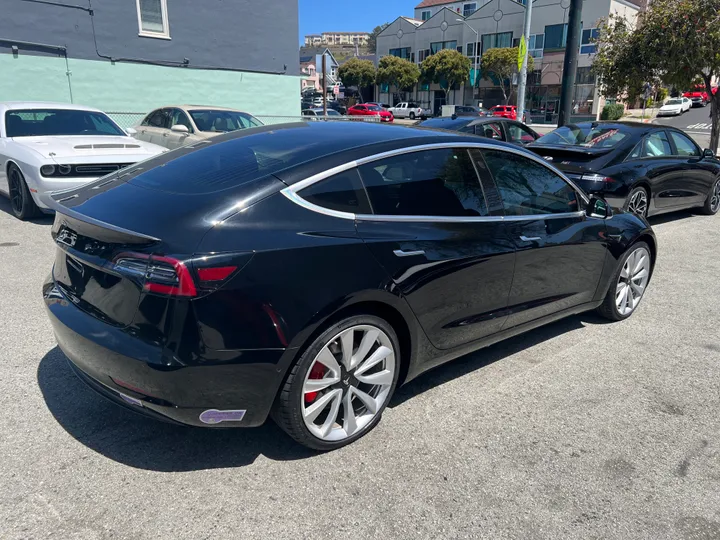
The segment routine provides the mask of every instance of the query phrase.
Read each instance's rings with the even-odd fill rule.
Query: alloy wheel
[[[710,196],[710,208],[713,213],[717,212],[720,207],[720,179],[715,184]]]
[[[634,214],[642,216],[646,216],[647,211],[648,201],[647,194],[644,189],[637,189],[631,196],[630,200],[628,204],[628,210]]]
[[[396,366],[396,355],[390,337],[379,328],[371,325],[356,325],[341,332],[331,339],[316,356],[304,380],[301,401],[301,410],[305,425],[312,434],[322,440],[338,442],[353,436],[365,429],[382,409],[390,393],[394,381]]]
[[[22,179],[19,172],[15,168],[11,168],[9,180],[9,191],[12,210],[18,215],[22,213],[23,209],[23,194]]]
[[[618,310],[621,315],[626,316],[631,314],[640,302],[650,277],[650,255],[647,249],[640,247],[631,253],[625,262],[619,277],[616,289],[616,305]]]

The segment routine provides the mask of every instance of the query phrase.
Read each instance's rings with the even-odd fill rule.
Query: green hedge
[[[625,108],[623,104],[617,103],[613,104],[606,104],[603,109],[601,113],[601,120],[617,120],[622,118],[625,112]]]

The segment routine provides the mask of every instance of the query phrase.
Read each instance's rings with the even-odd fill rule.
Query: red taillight
[[[185,261],[172,257],[131,252],[124,252],[116,256],[113,260],[114,269],[139,284],[145,292],[167,296],[193,298],[198,296],[198,285],[206,292],[216,289],[219,284],[233,274],[238,267],[234,265],[210,266],[203,266],[196,268],[198,283],[194,280],[190,269]],[[196,261],[200,264],[208,264],[207,258],[201,258]]]

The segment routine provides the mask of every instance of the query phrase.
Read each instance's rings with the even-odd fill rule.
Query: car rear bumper
[[[229,361],[199,359],[191,365],[184,365],[173,359],[172,354],[157,343],[151,343],[134,336],[128,329],[116,327],[99,320],[80,309],[57,288],[50,276],[42,287],[45,305],[58,345],[81,380],[105,397],[138,413],[159,419],[192,426],[249,427],[260,425],[266,420],[284,375],[284,370],[279,369],[280,359],[287,350],[222,351]]]

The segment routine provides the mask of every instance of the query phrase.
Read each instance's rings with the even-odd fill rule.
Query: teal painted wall
[[[174,104],[196,104],[222,106],[240,109],[259,116],[300,116],[300,77],[296,76],[188,69],[159,66],[102,61],[67,59],[71,73],[69,86],[64,57],[21,55],[15,57],[10,54],[0,54],[0,101],[32,100],[70,102],[70,86],[72,90],[72,102],[114,112],[146,113],[157,107]]]

